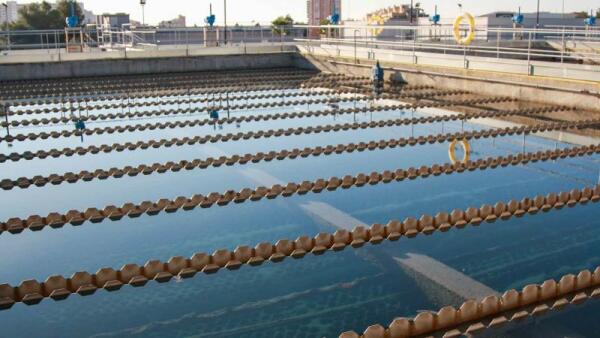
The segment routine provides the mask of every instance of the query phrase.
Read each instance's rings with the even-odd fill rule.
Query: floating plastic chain
[[[177,81],[166,83],[162,83],[156,82],[138,86],[122,86],[110,84],[108,85],[99,85],[95,88],[91,89],[80,88],[76,87],[69,90],[65,90],[50,88],[44,91],[28,90],[23,90],[11,95],[5,94],[5,98],[21,98],[25,99],[34,96],[55,96],[93,94],[93,95],[104,94],[108,94],[116,92],[127,91],[125,92],[144,90],[142,91],[166,89],[171,90],[178,88],[201,87],[207,87],[212,82],[215,86],[239,83],[263,82],[274,81],[283,82],[288,81],[289,83],[301,81],[308,81],[323,78],[328,78],[331,80],[343,78],[339,76],[296,74],[290,74],[288,75],[256,76],[240,77],[234,77],[211,80],[199,80]]]
[[[37,215],[31,215],[25,219],[17,218],[12,218],[0,223],[0,232],[5,231],[16,234],[28,229],[35,231],[40,230],[47,226],[59,228],[67,224],[80,225],[87,221],[98,223],[108,218],[114,221],[119,220],[126,216],[132,218],[137,217],[143,214],[154,215],[164,212],[172,213],[181,209],[186,210],[191,210],[197,207],[208,208],[215,206],[224,206],[230,203],[243,203],[249,201],[257,201],[264,198],[274,199],[280,196],[287,197],[297,194],[303,195],[309,192],[319,193],[325,190],[333,191],[342,188],[361,187],[367,184],[373,185],[408,179],[424,178],[446,174],[462,173],[466,170],[471,171],[493,169],[499,167],[514,166],[531,162],[554,160],[560,158],[585,156],[600,153],[600,145],[578,147],[525,153],[513,155],[492,157],[453,164],[448,163],[429,166],[422,166],[418,168],[398,169],[394,171],[374,172],[367,174],[360,173],[355,176],[347,175],[342,178],[334,177],[327,179],[322,178],[311,181],[304,181],[300,183],[291,182],[284,186],[277,184],[269,188],[262,186],[255,189],[245,188],[239,191],[229,190],[223,193],[213,192],[205,196],[200,194],[195,195],[190,198],[181,196],[171,200],[167,199],[161,199],[157,202],[145,201],[138,204],[126,203],[121,208],[111,205],[101,210],[94,208],[89,208],[84,211],[78,210],[71,210],[65,213],[59,213],[53,212],[44,217]],[[332,149],[318,149],[319,153],[329,154],[335,152],[343,152],[343,147]],[[274,159],[276,154],[270,153],[267,157]],[[297,156],[310,156],[308,152]],[[251,157],[243,161],[252,161]],[[372,146],[377,148],[375,141]]]
[[[0,309],[7,309],[20,302],[30,305],[38,304],[45,298],[63,300],[75,293],[84,296],[93,294],[99,289],[116,292],[126,284],[136,287],[145,286],[150,279],[162,283],[170,280],[175,276],[182,278],[191,278],[199,272],[210,274],[222,269],[237,270],[243,265],[257,266],[267,261],[279,262],[288,257],[299,259],[309,253],[320,255],[328,251],[340,251],[349,246],[360,249],[365,243],[378,244],[385,240],[396,241],[402,237],[412,238],[420,234],[430,234],[436,231],[446,232],[452,228],[464,228],[469,224],[478,225],[484,222],[492,223],[498,220],[506,220],[514,216],[521,217],[551,210],[600,200],[600,185],[570,191],[524,198],[520,201],[498,202],[494,206],[485,204],[478,208],[456,209],[449,213],[441,211],[434,216],[425,214],[418,219],[409,217],[402,222],[393,220],[385,224],[374,224],[369,227],[357,226],[351,231],[340,229],[333,233],[319,233],[315,237],[301,236],[294,240],[283,239],[275,243],[261,242],[254,247],[238,246],[232,251],[225,249],[217,250],[211,254],[197,253],[188,258],[180,256],[172,257],[168,261],[150,260],[142,266],[133,263],[124,265],[121,269],[103,268],[94,273],[86,272],[76,272],[69,279],[56,274],[41,282],[34,280],[25,280],[19,285],[0,284]],[[593,274],[584,271],[580,276],[563,277],[559,283],[545,283],[540,287],[527,286],[521,294],[511,290],[500,297],[488,297],[480,303],[468,301],[458,310],[443,310],[443,315],[437,314],[423,324],[433,322],[433,327],[440,327],[438,323],[441,318],[446,320],[441,328],[481,318],[503,311],[600,284],[600,270]],[[402,325],[392,324],[389,330],[413,330],[421,327],[422,319],[431,318],[421,314],[413,322],[401,320]],[[393,335],[372,336],[369,332],[363,337],[405,337]],[[343,337],[356,337],[344,332]]]
[[[398,338],[431,336],[456,337],[470,336],[482,333],[486,330],[498,328],[511,322],[519,321],[531,316],[538,316],[563,309],[568,305],[580,304],[590,298],[600,298],[600,266],[593,271],[583,270],[576,275],[570,274],[562,276],[558,281],[550,279],[540,284],[529,284],[519,291],[513,289],[505,292],[502,296],[491,295],[481,300],[467,300],[457,309],[452,306],[446,306],[435,312],[423,311],[413,318],[395,318],[387,328],[379,324],[368,327],[361,336],[353,331],[343,332],[338,338]]]
[[[87,96],[77,98],[72,96],[65,97],[61,96],[54,96],[42,98],[21,99],[17,101],[4,101],[13,107],[48,104],[61,104],[96,101],[111,101],[140,98],[159,98],[167,96],[184,95],[209,95],[224,94],[230,92],[269,91],[267,90],[322,88],[334,88],[345,87],[356,88],[368,84],[369,80],[347,79],[327,79],[314,78],[305,80],[301,79],[297,80],[277,80],[270,78],[260,81],[256,80],[245,84],[237,82],[227,86],[216,84],[209,86],[193,86],[171,87],[167,90],[141,91],[134,93],[113,93],[101,95]]]
[[[294,97],[304,97],[326,95],[357,94],[364,95],[373,92],[367,90],[331,89],[323,89],[318,85],[318,90],[299,92],[290,92],[242,95],[237,95],[228,93],[224,97],[221,93],[219,97],[208,98],[209,96],[191,98],[190,95],[180,95],[173,98],[160,96],[161,100],[140,102],[136,101],[132,102],[132,98],[103,100],[105,103],[90,104],[86,101],[72,101],[62,102],[60,107],[51,107],[29,109],[14,111],[10,111],[8,116],[36,115],[54,113],[82,112],[89,112],[89,110],[106,109],[131,108],[168,105],[188,105],[194,103],[205,103],[209,106],[222,105],[224,101],[236,101],[277,98]],[[438,90],[434,91],[422,92],[410,94],[405,94],[406,90],[401,97],[415,97],[420,99],[437,96],[447,96],[454,95],[469,94],[469,92],[460,90]],[[377,97],[381,99],[389,99],[398,98],[397,94],[385,93]],[[137,98],[149,99],[159,97],[153,96],[137,96]],[[21,121],[12,121],[18,123]]]
[[[299,84],[304,83],[310,83],[316,81],[335,83],[339,81],[354,81],[367,84],[369,80],[363,77],[347,76],[341,74],[337,75],[327,74],[323,74],[311,76],[300,74],[298,75],[276,76],[268,76],[264,77],[258,76],[251,76],[245,79],[227,78],[209,81],[187,81],[179,83],[174,83],[166,85],[158,85],[148,86],[141,88],[129,88],[125,89],[126,92],[143,90],[148,91],[152,89],[172,92],[178,89],[188,90],[192,88],[209,88],[231,86],[238,86],[245,84],[248,86],[267,83]],[[46,97],[60,97],[66,94],[69,96],[89,94],[108,94],[118,92],[122,92],[123,90],[95,88],[92,92],[74,88],[68,92],[59,91],[46,93]],[[33,96],[37,97],[42,95],[34,93],[28,93],[19,95],[5,96],[4,99],[19,99],[29,103],[33,100],[26,100]]]
[[[86,110],[128,108],[180,104],[205,103],[209,105],[225,100],[235,101],[289,97],[315,96],[341,93],[341,90],[336,90],[324,89],[320,90],[301,92],[291,92],[241,95],[232,94],[225,97],[219,97],[211,98],[208,96],[191,98],[191,97],[178,96],[173,98],[169,97],[163,97],[159,100],[153,101],[131,102],[131,98],[119,99],[101,100],[105,103],[88,104],[87,102],[83,106],[84,101],[68,101],[67,104],[74,103],[78,105],[70,107],[64,105],[60,107],[27,109],[9,113],[9,116],[20,115],[33,115],[53,113],[77,111]],[[138,99],[149,99],[153,96],[137,96]],[[117,103],[108,103],[112,101]]]
[[[17,85],[12,85],[4,86],[4,93],[9,94],[35,94],[66,93],[70,94],[87,92],[98,93],[119,90],[131,90],[168,87],[195,84],[222,83],[250,81],[253,79],[260,79],[275,78],[279,79],[292,78],[317,78],[321,77],[338,78],[347,77],[343,74],[334,74],[297,71],[293,72],[278,72],[229,74],[218,77],[175,78],[167,79],[154,78],[146,81],[130,82],[123,82],[113,78],[103,81],[97,81],[87,85],[82,83],[65,86],[61,86],[62,80],[46,86],[30,87],[20,87]]]
[[[0,88],[4,89],[55,88],[67,88],[102,86],[111,85],[115,86],[132,85],[134,86],[161,83],[159,84],[177,83],[178,81],[222,79],[228,77],[238,78],[240,77],[280,75],[297,75],[304,74],[308,76],[334,75],[341,75],[337,74],[316,71],[296,69],[261,69],[257,70],[241,70],[229,71],[225,70],[213,72],[200,71],[200,72],[149,74],[121,75],[115,75],[88,77],[65,78],[37,80],[24,80],[6,81],[0,82]]]
[[[428,123],[438,121],[447,121],[454,119],[456,115],[438,117],[425,117],[408,119],[404,118],[392,120],[386,120],[356,123],[335,124],[273,130],[241,132],[236,134],[229,133],[224,135],[220,134],[178,138],[144,141],[139,141],[135,143],[128,142],[123,144],[115,143],[111,145],[106,145],[71,148],[44,150],[39,150],[35,153],[28,151],[21,153],[12,153],[8,155],[0,154],[0,164],[9,160],[15,162],[22,159],[29,160],[36,158],[54,157],[93,154],[97,154],[101,152],[108,153],[114,150],[118,151],[154,148],[189,145],[206,143],[222,142],[264,138],[307,134],[323,132],[337,132],[341,130],[357,129],[378,128],[389,126],[407,125],[417,123]],[[44,139],[49,137],[58,138],[64,135],[81,135],[74,131],[65,130],[60,132],[56,132],[22,135],[16,140],[23,141],[29,138],[34,140],[40,137]],[[352,111],[358,112],[396,110],[400,106],[379,106],[369,110],[365,108],[357,108]],[[107,127],[106,130],[109,134],[127,127],[131,131],[146,129],[143,125],[139,127],[134,126],[120,127]],[[469,115],[469,118],[475,118],[479,116],[488,117],[494,112]],[[196,125],[202,125],[213,123],[208,120],[196,120]],[[414,107],[432,107],[436,104],[421,104]],[[175,125],[176,121],[163,124],[165,129],[169,125]],[[299,112],[298,117],[311,116],[306,113]],[[321,112],[318,116],[333,114],[332,112]],[[454,104],[463,105],[471,101],[461,101]],[[4,140],[15,140],[12,136],[7,136]]]
[[[67,88],[85,85],[120,84],[136,84],[161,81],[199,79],[209,79],[222,78],[228,76],[240,76],[262,74],[294,74],[301,73],[318,75],[320,71],[303,70],[295,68],[270,68],[266,69],[240,70],[229,71],[225,70],[218,71],[180,72],[144,74],[113,75],[69,78],[26,80],[16,80],[0,81],[0,89],[11,89],[9,88],[22,89],[44,87],[63,87]]]
[[[200,107],[177,109],[161,110],[121,113],[120,114],[124,115],[128,114],[132,116],[152,116],[188,114],[193,113],[209,111],[213,109],[228,109],[233,111],[245,109],[254,109],[272,107],[294,106],[304,104],[326,104],[344,102],[364,101],[373,100],[373,97],[362,96],[357,98],[333,98],[293,100],[264,102],[251,103],[233,104],[226,106],[222,103],[212,106],[208,105]],[[64,123],[81,120],[84,121],[99,121],[111,119],[118,115],[118,113],[114,114],[93,114],[89,116],[52,118],[48,119],[39,119],[17,121],[13,121],[9,124],[14,127],[21,126],[55,123]],[[2,126],[6,127],[6,123],[2,121]]]
[[[106,98],[121,99],[140,97],[157,97],[179,95],[189,95],[210,94],[223,92],[242,91],[246,92],[251,91],[282,89],[306,88],[315,87],[332,88],[344,86],[354,87],[365,86],[369,82],[365,80],[351,80],[345,79],[341,80],[331,79],[312,79],[278,80],[270,78],[269,79],[257,80],[247,83],[236,82],[229,84],[216,84],[212,86],[205,85],[173,86],[168,89],[162,89],[133,92],[109,92],[105,94],[83,95],[71,95],[67,96],[59,95],[55,95],[44,97],[37,96],[32,98],[22,99],[4,100],[14,106],[25,106],[50,102],[64,103],[81,101],[85,102],[103,100]]]
[[[183,115],[209,111],[216,109],[220,111],[228,109],[237,113],[241,110],[246,109],[257,109],[269,107],[280,107],[309,104],[315,104],[368,101],[375,99],[373,96],[362,96],[357,98],[343,97],[338,97],[318,99],[311,99],[280,101],[258,103],[236,104],[225,106],[220,102],[214,101],[215,105],[207,105],[202,107],[169,109],[127,112],[104,114],[92,114],[88,116],[80,116],[56,117],[26,120],[14,120],[9,123],[4,122],[0,122],[1,127],[11,126],[11,127],[48,125],[81,121],[99,121],[146,117],[169,115]],[[401,99],[415,97],[411,94],[395,95],[388,94],[378,98],[385,99]],[[421,95],[421,97],[433,98],[434,97],[448,95],[458,95],[454,92],[432,92],[429,96]],[[22,138],[20,135],[7,136],[9,140],[18,140]],[[284,115],[293,116],[299,112],[291,113],[275,113],[279,116]],[[265,115],[249,115],[248,118]],[[197,120],[184,122],[188,123],[192,123]],[[218,123],[228,119],[221,119]],[[0,136],[0,141],[5,139]],[[342,112],[338,108],[336,112]],[[309,115],[312,112],[304,112]]]
[[[255,154],[233,155],[229,157],[223,156],[217,159],[211,158],[203,159],[183,160],[178,162],[156,163],[149,165],[127,166],[122,168],[98,169],[92,172],[85,170],[78,173],[52,174],[48,176],[22,177],[15,180],[7,179],[0,180],[0,188],[4,190],[10,190],[17,187],[24,189],[34,186],[41,187],[48,184],[57,185],[64,183],[75,183],[79,181],[90,181],[96,179],[104,180],[109,178],[134,177],[140,175],[148,175],[156,173],[175,172],[182,170],[204,169],[208,167],[219,167],[223,165],[231,166],[237,164],[242,165],[264,161],[294,159],[301,157],[326,155],[368,150],[382,150],[388,148],[411,146],[419,144],[450,141],[455,142],[460,139],[464,142],[472,138],[485,138],[496,137],[500,135],[519,135],[542,131],[562,131],[576,128],[579,129],[600,124],[600,119],[595,121],[551,123],[541,125],[459,133],[452,133],[415,137],[375,141],[367,143],[329,145],[322,147],[273,151],[266,153],[259,152]]]

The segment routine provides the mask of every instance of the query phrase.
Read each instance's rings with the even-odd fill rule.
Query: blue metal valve
[[[66,25],[70,28],[72,28],[78,26],[79,22],[79,19],[76,14],[75,7],[75,2],[71,1],[70,4],[70,15],[65,19]]]

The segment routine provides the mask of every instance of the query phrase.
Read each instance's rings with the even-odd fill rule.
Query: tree
[[[11,30],[38,30],[61,29],[66,27],[65,19],[70,15],[70,4],[65,0],[61,0],[56,3],[55,7],[46,1],[39,3],[32,3],[24,5],[19,10],[19,19],[11,25]],[[11,37],[11,43],[18,44],[30,44],[51,43],[63,43],[65,38],[63,34],[54,35],[54,34],[47,36],[46,41],[42,40],[42,35],[35,34],[29,35],[24,34]],[[84,18],[83,13],[79,5],[75,3],[75,13],[79,18],[80,25]]]
[[[290,30],[289,30],[289,26],[291,26],[295,23],[293,19],[289,14],[284,17],[285,16],[280,16],[276,18],[276,19],[272,21],[272,29],[273,33],[279,35],[283,34],[285,35],[289,34]]]
[[[320,20],[319,25],[322,26],[330,25],[330,20],[325,18]],[[327,29],[325,28],[321,28],[320,30],[320,34],[327,34]]]
[[[16,30],[32,30],[55,29],[61,29],[66,26],[65,19],[70,15],[70,5],[67,0],[62,0],[57,3],[55,9],[50,3],[43,1],[40,3],[32,3],[24,5],[23,7],[19,9],[19,19],[11,25],[11,29]],[[78,4],[75,4],[75,13],[79,18],[80,25],[83,22],[84,18],[83,12]]]
[[[61,14],[63,23],[65,23],[65,18],[69,16],[70,16],[71,6],[70,1],[66,0],[62,0],[57,2],[57,11]],[[77,2],[74,2],[74,8],[75,14],[78,18],[79,26],[82,26],[84,21],[85,17],[81,8]]]

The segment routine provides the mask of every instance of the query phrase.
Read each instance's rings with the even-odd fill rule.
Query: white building
[[[88,10],[86,10],[83,3],[81,2],[77,3],[80,7],[84,16],[83,22],[81,24],[85,25],[88,24],[95,24],[96,22],[96,16],[92,11]]]
[[[584,26],[584,19],[575,17],[577,16],[572,13],[567,13],[563,14],[559,13],[540,12],[539,17],[539,23],[540,27],[565,26]],[[479,16],[481,18],[487,18],[487,26],[491,28],[499,27],[506,28],[513,27],[512,17],[518,13],[512,12],[494,12]],[[535,27],[537,22],[537,13],[521,13],[524,17],[523,26],[527,28]]]
[[[505,11],[493,12],[475,17],[476,25],[479,28],[513,28],[512,18],[517,12]],[[540,12],[539,21],[541,28],[545,27],[566,26],[584,26],[584,18],[577,18],[575,14],[571,13],[565,13],[564,15],[560,13]],[[523,27],[528,28],[532,28],[536,26],[537,18],[537,14],[535,13],[521,13],[524,16]],[[455,17],[446,17],[442,15],[440,23],[442,25],[452,25],[454,21]],[[419,18],[419,25],[429,25],[430,23],[428,18]]]
[[[7,15],[8,17],[8,22],[11,23],[17,21],[18,17],[18,10],[19,6],[16,1],[8,1],[4,3],[6,3],[8,7],[0,6],[0,24],[4,25],[7,21]],[[1,28],[4,29],[4,27]]]

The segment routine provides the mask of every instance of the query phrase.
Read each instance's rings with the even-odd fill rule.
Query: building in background
[[[9,1],[5,2],[8,6],[8,22],[13,23],[17,21],[20,17],[19,10],[26,4],[18,4],[17,1]],[[83,2],[77,2],[82,11],[84,18],[81,23],[83,25],[96,23],[96,17],[92,11],[86,10]],[[6,13],[3,7],[0,11],[0,25],[6,24]],[[57,9],[58,0],[52,4],[52,8]]]
[[[161,28],[182,28],[186,27],[186,17],[180,14],[177,18],[170,20],[163,21],[159,22],[158,26]]]
[[[499,11],[477,16],[475,18],[475,24],[477,28],[476,38],[480,40],[482,39],[495,40],[498,38],[505,39],[514,39],[514,32],[507,32],[501,33],[488,31],[488,29],[497,28],[511,28],[515,27],[511,17],[518,13],[509,11]],[[575,27],[585,27],[584,18],[578,18],[576,14],[572,13],[562,13],[540,12],[539,18],[540,28]],[[522,26],[524,28],[535,28],[537,20],[537,13],[522,13],[524,20]],[[427,17],[419,18],[420,31],[419,36],[426,36],[430,33],[424,33],[431,30],[431,23]],[[454,23],[454,17],[444,17],[443,14],[439,25],[450,26]],[[528,38],[524,33],[518,37],[522,39]],[[538,33],[538,37],[543,36],[543,33]]]
[[[499,11],[482,15],[475,17],[477,27],[486,28],[513,28],[513,24],[512,17],[518,13],[510,11]],[[578,18],[576,14],[572,13],[561,14],[563,13],[540,12],[539,19],[541,28],[545,27],[568,26],[584,26],[584,18]],[[537,13],[533,12],[534,13],[521,13],[524,17],[523,26],[525,28],[531,28],[536,27]],[[454,21],[455,17],[444,17],[443,14],[440,23],[442,25],[452,25]],[[428,18],[424,17],[419,20],[419,25],[425,25],[429,24]]]
[[[392,20],[397,21],[406,21],[410,23],[411,19],[410,15],[411,11],[411,4],[403,4],[389,7],[378,10],[367,14],[366,18],[368,22],[373,22],[373,24],[384,22],[384,23]],[[421,8],[417,6],[413,6],[412,11],[412,19],[413,23],[417,23],[419,17],[427,17],[426,13]]]
[[[380,9],[366,14],[365,18],[361,20],[345,21],[343,35],[350,38],[356,34],[363,37],[367,36],[387,40],[401,40],[412,39],[413,33],[409,30],[400,31],[396,29],[386,29],[385,26],[407,26],[420,24],[422,19],[427,19],[428,15],[423,9],[417,6],[413,6],[412,11],[412,24],[411,21],[411,4],[403,4]],[[357,27],[367,26],[367,25],[376,25],[383,28],[376,28],[365,30],[359,28],[357,33]]]
[[[8,7],[7,10],[3,7],[5,6],[0,7],[0,24],[4,25],[7,21],[7,19],[9,23],[12,23],[18,20],[18,12],[19,6],[16,1],[8,1],[4,3],[6,3]],[[2,30],[5,27],[1,27]]]
[[[80,23],[83,25],[92,24],[96,24],[96,16],[92,11],[88,10],[86,10],[83,2],[78,2],[78,4],[81,9],[82,13],[84,16],[84,18],[82,22]]]
[[[340,16],[341,21],[341,0],[307,0],[307,11],[308,25],[320,25],[321,21],[328,18],[333,13],[334,5],[336,11]],[[310,34],[313,38],[319,35],[319,29],[311,29]]]
[[[97,15],[96,24],[100,26],[109,27],[122,28],[122,26],[126,24],[130,24],[130,15],[126,13],[117,13],[113,14],[105,13],[101,15]]]

